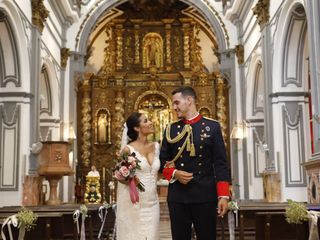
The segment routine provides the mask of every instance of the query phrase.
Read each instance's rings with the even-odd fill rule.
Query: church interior
[[[4,226],[8,217],[20,211],[22,207],[30,209],[38,215],[37,223],[33,230],[26,232],[25,239],[78,239],[79,229],[72,219],[76,209],[87,206],[88,216],[81,228],[88,239],[113,239],[116,199],[116,183],[111,172],[120,149],[124,121],[131,113],[137,111],[145,114],[154,124],[155,130],[149,140],[161,143],[165,126],[178,118],[172,107],[172,91],[181,86],[192,86],[197,94],[197,109],[201,115],[219,121],[227,153],[227,162],[231,175],[230,194],[239,207],[227,217],[234,219],[232,232],[227,218],[217,220],[217,239],[307,239],[312,229],[320,229],[319,222],[312,228],[305,222],[299,225],[287,223],[285,214],[289,199],[304,204],[308,210],[320,211],[320,36],[320,2],[316,0],[103,0],[0,0],[0,226]],[[161,239],[170,239],[168,211],[166,205],[168,182],[159,174],[157,186],[161,209],[160,217],[164,227]],[[100,206],[106,217],[101,229]],[[5,235],[9,236],[9,230],[3,230]],[[18,231],[13,232],[14,237],[18,237]]]

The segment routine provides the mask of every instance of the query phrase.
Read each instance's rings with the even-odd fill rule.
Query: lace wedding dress
[[[148,160],[131,146],[127,145],[131,153],[134,152],[140,161],[141,170],[137,169],[136,174],[145,187],[145,192],[139,192],[139,203],[135,204],[131,203],[128,186],[124,184],[118,183],[117,195],[116,230],[116,240],[159,240],[159,224],[160,214],[158,197],[157,192],[157,181],[158,171],[160,167],[159,152],[159,144],[155,142],[155,151],[154,158],[150,166]]]

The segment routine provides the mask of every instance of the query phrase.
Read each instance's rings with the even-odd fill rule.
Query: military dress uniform
[[[171,221],[173,240],[186,240],[190,239],[191,231],[191,223],[193,223],[199,240],[210,240],[215,239],[215,225],[217,201],[219,196],[229,196],[229,188],[230,176],[226,161],[226,152],[224,142],[222,136],[220,125],[217,121],[203,117],[200,115],[191,120],[182,120],[169,124],[165,131],[160,152],[161,170],[164,176],[170,181],[167,198]],[[188,172],[193,173],[193,179],[186,185],[174,180],[171,176],[175,170],[182,170]],[[171,166],[168,162],[174,163],[174,167]]]

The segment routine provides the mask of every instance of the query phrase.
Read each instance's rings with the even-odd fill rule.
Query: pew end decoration
[[[25,232],[28,231],[32,230],[36,225],[36,221],[38,217],[34,212],[28,209],[24,208],[22,208],[18,213],[11,216],[6,219],[3,224],[1,230],[1,236],[3,240],[7,239],[4,232],[5,227],[7,226],[9,235],[9,240],[13,240],[13,236],[12,232],[11,225],[19,229],[19,233],[18,240],[23,240],[25,235]]]
[[[318,220],[319,216],[320,218],[320,211],[308,210],[305,204],[303,203],[299,203],[289,199],[288,202],[288,206],[286,209],[285,217],[286,215],[286,221],[291,224],[301,224],[305,221],[309,221],[309,236],[308,240],[317,240],[319,239],[318,226],[317,228]]]

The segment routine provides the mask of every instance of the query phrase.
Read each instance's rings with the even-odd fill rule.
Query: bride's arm
[[[125,146],[121,152],[120,155],[121,156],[124,154],[129,154],[127,155],[131,154],[130,150],[128,146]]]

